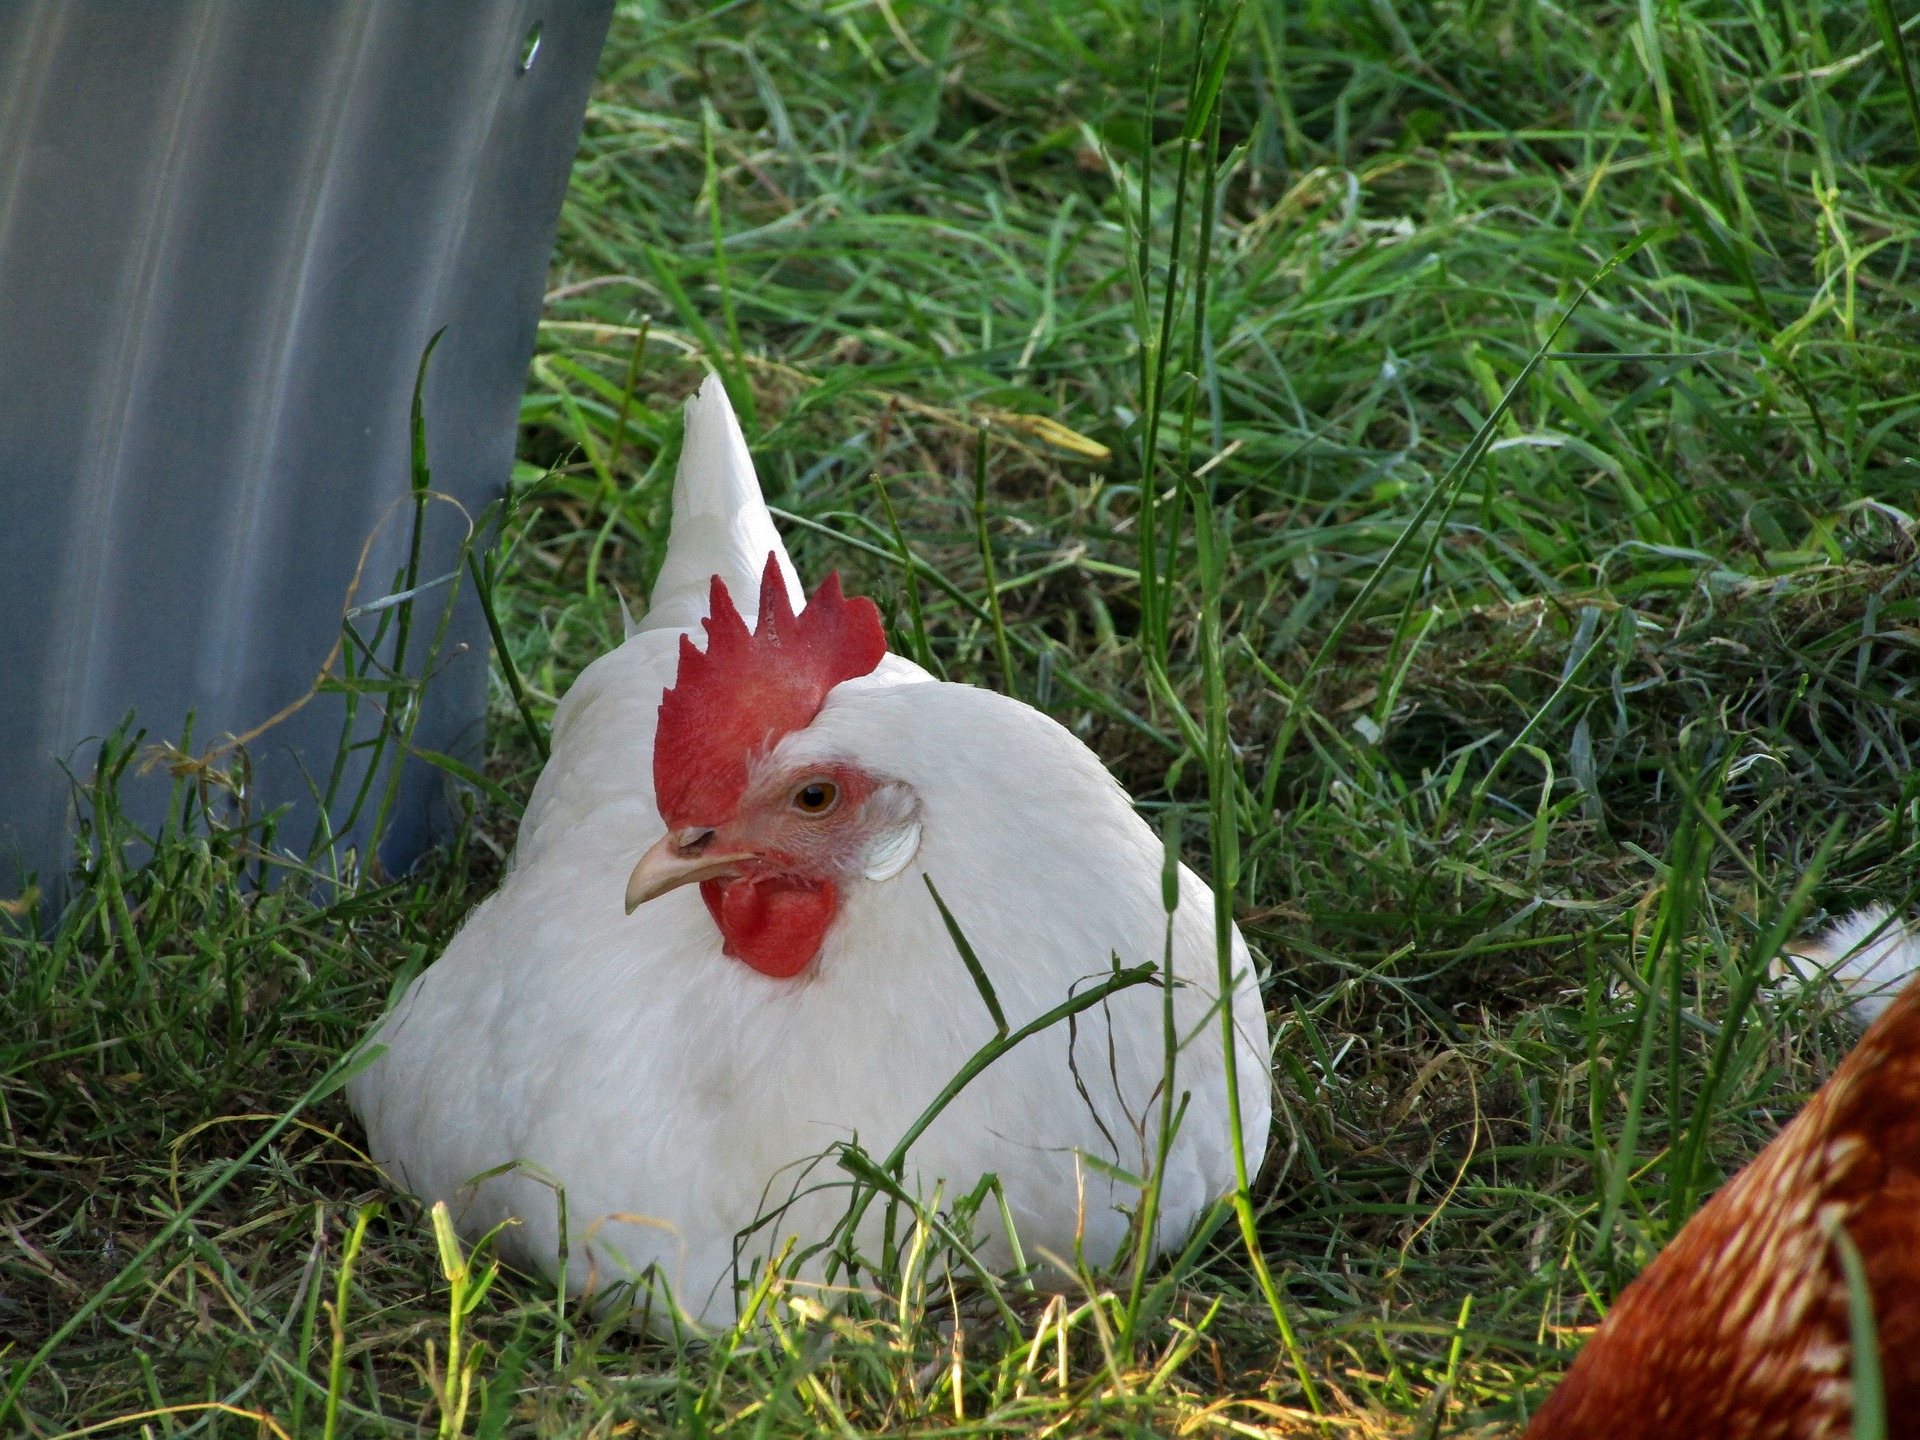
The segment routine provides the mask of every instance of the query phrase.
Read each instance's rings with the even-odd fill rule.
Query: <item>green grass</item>
[[[630,3],[614,25],[563,218],[510,516],[493,556],[499,621],[536,732],[575,674],[617,640],[661,558],[681,399],[711,364],[726,377],[803,575],[834,568],[881,602],[901,650],[1044,707],[1089,739],[1156,820],[1181,810],[1191,859],[1233,892],[1274,1019],[1277,1138],[1246,1210],[1331,1434],[1499,1434],[1543,1395],[1604,1303],[1829,1071],[1851,1036],[1821,1005],[1762,982],[1780,937],[1869,898],[1910,906],[1920,886],[1910,749],[1920,738],[1920,492],[1915,61],[1887,55],[1903,6],[1760,0],[1557,5],[1538,0],[1270,0],[1241,9],[1211,113],[1199,6],[749,3],[714,10]],[[181,787],[178,830],[132,867],[108,774],[94,788],[77,902],[49,939],[0,931],[0,1335],[8,1374],[116,1281],[23,1384],[16,1429],[253,1436],[267,1415],[289,1437],[440,1431],[450,1332],[475,1340],[467,1434],[790,1434],[841,1431],[1316,1433],[1301,1380],[1232,1223],[1121,1346],[1129,1276],[1058,1305],[1010,1291],[1007,1314],[908,1284],[901,1304],[828,1315],[804,1303],[707,1346],[680,1347],[601,1329],[503,1274],[456,1328],[429,1220],[383,1187],[338,1096],[321,1096],[268,1136],[494,881],[538,759],[502,671],[485,801],[465,842],[399,882],[342,873],[262,891],[262,816],[236,827],[213,773]],[[350,1272],[343,1251],[376,1201]]]

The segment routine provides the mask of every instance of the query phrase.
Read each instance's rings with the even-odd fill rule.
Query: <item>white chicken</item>
[[[740,1278],[787,1235],[818,1240],[846,1213],[845,1174],[807,1162],[846,1140],[884,1155],[997,1028],[922,876],[935,884],[1016,1028],[1125,965],[1160,964],[1171,943],[1178,1048],[1174,1094],[1189,1096],[1162,1179],[1157,1249],[1175,1245],[1234,1180],[1211,891],[1183,866],[1170,934],[1162,897],[1163,846],[1092,752],[1049,716],[1001,694],[939,680],[887,650],[877,610],[829,577],[805,604],[722,386],[712,376],[688,405],[668,552],[643,622],[582,674],[556,711],[551,758],[532,794],[509,875],[381,1023],[382,1054],[350,1083],[348,1097],[392,1181],[428,1201],[444,1200],[468,1237],[512,1219],[497,1243],[518,1264],[603,1295],[642,1275],[669,1288],[682,1319],[717,1326],[735,1318]],[[910,1148],[902,1180],[910,1192],[956,1196],[996,1173],[1025,1255],[1100,1265],[1113,1258],[1140,1198],[1119,1172],[1145,1175],[1154,1158],[1164,1066],[1162,990],[1142,984],[1024,1041],[973,1079]],[[1270,1125],[1266,1026],[1249,958],[1236,931],[1231,1009],[1245,1155],[1257,1167]],[[1005,1235],[983,1225],[986,1260],[1010,1261]],[[742,1230],[774,1214],[737,1255]]]

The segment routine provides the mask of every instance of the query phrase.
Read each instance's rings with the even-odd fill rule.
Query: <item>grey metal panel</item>
[[[176,0],[18,0],[0,7],[0,850],[0,894],[27,868],[49,881],[64,868],[70,794],[61,763],[87,764],[88,745],[132,709],[155,736],[175,736],[192,710],[198,738],[246,731],[304,693],[330,650],[360,547],[408,488],[407,411],[416,363],[431,334],[445,326],[425,396],[435,485],[477,513],[505,484],[552,236],[611,0]],[[297,800],[332,761],[343,717],[339,698],[323,696],[253,744],[257,800]],[[437,682],[418,738],[424,747],[477,757],[486,686],[484,628],[468,605],[452,636],[469,647]],[[410,764],[383,859],[398,869],[430,842],[440,772]],[[380,531],[359,599],[380,595],[404,554],[406,517],[395,512]],[[437,509],[424,576],[449,568],[460,525],[450,506]],[[145,781],[128,796],[137,814],[156,818],[161,782]],[[543,27],[535,63],[521,71],[522,41],[535,21]]]

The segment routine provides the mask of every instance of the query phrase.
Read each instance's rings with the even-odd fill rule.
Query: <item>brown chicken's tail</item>
[[[1855,1015],[1872,1021],[1859,1043],[1796,1118],[1750,1164],[1714,1196],[1619,1298],[1526,1433],[1526,1440],[1807,1440],[1851,1434],[1862,1369],[1853,1350],[1870,1308],[1878,1342],[1880,1407],[1887,1440],[1920,1440],[1920,979],[1920,935],[1883,909],[1851,915],[1815,941],[1796,946],[1786,961],[1811,984],[1830,976],[1847,990]]]

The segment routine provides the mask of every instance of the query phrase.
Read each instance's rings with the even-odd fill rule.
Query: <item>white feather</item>
[[[763,500],[743,434],[719,376],[711,374],[686,405],[682,447],[672,504],[672,539],[639,631],[693,631],[707,614],[711,579],[718,574],[750,626],[758,608],[760,584],[769,553],[774,554],[795,610],[804,605],[803,589]]]
[[[400,1186],[448,1203],[468,1236],[515,1218],[500,1242],[510,1259],[553,1275],[560,1250],[558,1185],[567,1197],[570,1289],[577,1292],[656,1267],[690,1317],[712,1325],[734,1317],[735,1235],[797,1190],[842,1176],[829,1164],[807,1176],[807,1161],[844,1139],[883,1155],[995,1028],[921,877],[931,875],[983,964],[1011,1025],[1022,1025],[1121,963],[1161,962],[1168,932],[1160,898],[1161,844],[1095,756],[1050,717],[995,693],[936,681],[899,657],[833,691],[815,722],[780,742],[780,764],[846,760],[912,788],[916,818],[868,856],[869,878],[850,883],[816,962],[796,980],[773,980],[722,954],[719,931],[691,886],[623,913],[626,874],[664,829],[652,797],[651,752],[660,691],[672,681],[678,636],[704,616],[708,576],[746,586],[754,550],[780,549],[723,393],[712,379],[690,407],[669,552],[649,615],[633,638],[588,668],[559,707],[552,754],[524,821],[515,868],[382,1024],[386,1054],[348,1087],[377,1157]],[[997,1172],[1027,1254],[1106,1262],[1125,1235],[1133,1190],[1080,1161],[1082,1153],[1140,1175],[1150,1163],[1163,1070],[1160,991],[1140,986],[1029,1040],[980,1075],[923,1135],[909,1156],[908,1185],[955,1196]],[[1233,1179],[1210,890],[1183,867],[1172,934],[1178,1050],[1173,1093],[1193,1095],[1163,1182],[1160,1245],[1174,1245]],[[1269,1128],[1267,1031],[1245,946],[1234,933],[1232,1012],[1246,1154],[1257,1167]],[[818,1239],[845,1208],[844,1190],[807,1194],[748,1242],[742,1262],[775,1251],[789,1233]],[[1008,1261],[1004,1237],[992,1236],[988,1257]]]
[[[1911,925],[1893,917],[1886,908],[1874,905],[1843,918],[1817,939],[1795,946],[1788,955],[1805,972],[1828,974],[1849,994],[1852,1016],[1864,1027],[1876,1020],[1920,968],[1920,942]]]

